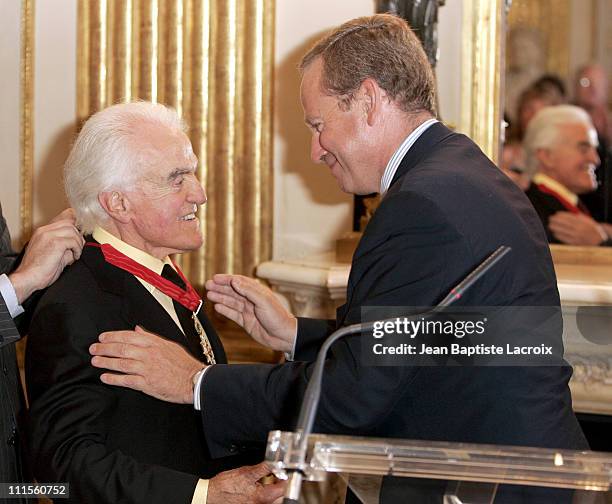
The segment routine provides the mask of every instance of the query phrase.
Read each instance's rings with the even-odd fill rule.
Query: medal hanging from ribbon
[[[117,250],[109,244],[100,244],[88,241],[85,245],[100,248],[105,259],[108,263],[128,272],[152,285],[165,294],[189,310],[192,314],[192,318],[196,332],[198,335],[204,355],[208,364],[214,364],[216,363],[213,351],[207,336],[201,323],[197,316],[203,304],[202,300],[193,287],[187,280],[177,265],[173,262],[174,268],[184,283],[187,288],[184,289],[174,283],[135,261]]]

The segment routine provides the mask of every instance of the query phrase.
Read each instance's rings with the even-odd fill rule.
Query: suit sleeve
[[[2,296],[0,294],[0,347],[10,344],[18,340],[20,336]]]
[[[377,222],[372,221],[368,230],[368,243],[354,259],[351,274],[352,303],[339,310],[344,324],[360,322],[362,306],[427,306],[439,301],[447,284],[453,284],[447,275],[448,250],[457,250],[456,244],[460,237],[447,226],[435,206],[420,198],[409,199],[402,196],[395,202],[387,203]],[[312,371],[312,363],[297,360],[306,356],[312,359],[316,345],[306,344],[311,340],[320,342],[326,331],[322,322],[301,319],[296,361],[278,365],[217,365],[210,368],[200,389],[201,411],[207,442],[213,456],[221,456],[245,448],[254,441],[265,442],[269,431],[277,429],[291,430],[294,426],[305,389]],[[314,429],[322,433],[349,433],[353,435],[370,435],[393,409],[419,372],[419,368],[404,366],[365,366],[361,357],[363,335],[343,339],[334,344],[326,362],[320,405]],[[303,349],[300,342],[308,328],[314,331],[312,338],[305,336]],[[410,215],[411,219],[398,219],[396,215]]]
[[[331,334],[335,328],[335,321],[331,320],[325,320],[299,317],[297,335],[294,356],[294,360],[307,361],[315,361],[319,349],[325,338]]]
[[[198,480],[196,476],[149,464],[144,464],[107,445],[107,437],[117,400],[113,388],[102,383],[99,379],[101,372],[91,366],[88,345],[100,331],[82,307],[76,308],[66,304],[51,304],[43,307],[37,312],[32,323],[27,352],[26,372],[30,405],[30,454],[36,478],[42,482],[70,482],[70,499],[74,502],[117,503],[156,503],[181,502],[190,503]]]
[[[2,210],[0,205],[0,274],[10,272],[16,267],[15,263],[17,256],[12,249],[10,234],[4,218],[2,214]]]

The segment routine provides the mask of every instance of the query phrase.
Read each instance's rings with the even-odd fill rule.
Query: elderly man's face
[[[369,161],[371,154],[368,145],[368,141],[363,110],[354,102],[349,110],[340,109],[337,97],[326,95],[321,88],[322,62],[320,58],[311,63],[304,71],[301,89],[301,98],[306,123],[312,132],[311,147],[311,160],[316,163],[324,163],[330,168],[342,191],[355,194],[370,194],[379,190],[380,177]]]
[[[196,215],[198,207],[206,202],[206,196],[202,187],[195,175],[197,163],[190,141],[182,131],[173,131],[157,125],[142,125],[139,133],[138,148],[141,158],[141,175],[136,189],[128,193],[132,212],[131,228],[134,236],[129,237],[131,244],[161,259],[172,253],[176,253],[199,248],[203,242],[199,220]]]
[[[547,173],[576,194],[582,194],[590,192],[596,189],[596,182],[594,171],[599,159],[596,149],[597,143],[597,135],[594,129],[580,123],[560,125],[558,140],[556,144],[548,150],[545,162],[548,169]]]

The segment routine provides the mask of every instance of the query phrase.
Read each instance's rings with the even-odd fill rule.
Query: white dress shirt
[[[171,260],[168,256],[162,261],[126,243],[100,227],[96,227],[92,234],[93,238],[100,244],[108,244],[112,246],[117,250],[140,264],[161,275],[164,265],[168,264],[174,268]],[[139,277],[135,277],[159,303],[174,321],[178,328],[184,333],[181,325],[175,310],[172,298],[162,292],[154,286]],[[199,479],[195,489],[191,504],[205,504],[207,500],[208,486],[209,480]]]
[[[397,170],[402,160],[411,147],[426,130],[435,123],[438,122],[434,117],[421,124],[410,133],[390,158],[381,179],[380,188],[380,194],[384,195],[389,188]]]
[[[12,318],[14,318],[23,313],[24,311],[23,307],[19,304],[18,299],[13,286],[10,280],[6,274],[2,274],[0,277],[0,293]]]

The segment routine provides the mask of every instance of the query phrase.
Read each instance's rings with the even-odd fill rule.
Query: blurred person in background
[[[566,91],[562,80],[555,75],[547,74],[541,77],[521,93],[519,98],[515,121],[508,126],[507,137],[503,147],[500,168],[525,192],[529,186],[530,178],[526,171],[525,153],[521,143],[528,125],[535,115],[544,107],[558,105],[566,102]]]
[[[594,192],[584,196],[583,200],[593,217],[600,221],[608,223],[612,222],[612,181],[610,171],[612,167],[612,124],[609,111],[609,91],[610,83],[604,68],[598,64],[587,64],[578,71],[575,82],[575,103],[587,111],[597,132],[599,144],[597,150],[600,159],[600,163],[595,172],[597,187]]]
[[[599,160],[597,152],[597,134],[588,114],[580,108],[572,105],[560,105],[546,108],[539,112],[529,124],[523,144],[525,149],[527,173],[532,176],[532,181],[526,193],[536,210],[545,228],[550,243],[562,243],[574,245],[611,245],[610,235],[612,227],[595,219],[581,200],[581,196],[595,191],[596,183],[594,172]]]

